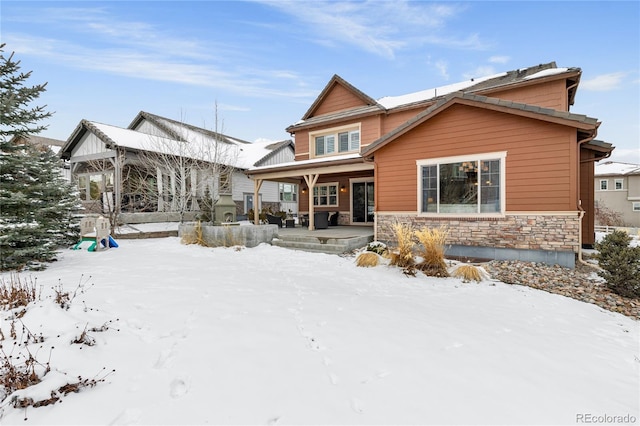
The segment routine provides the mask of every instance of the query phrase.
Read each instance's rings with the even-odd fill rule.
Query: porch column
[[[164,211],[163,185],[162,169],[159,167],[156,168],[157,180],[157,210],[160,212]]]
[[[196,168],[192,166],[190,170],[191,186],[191,210],[196,211],[200,209],[197,199],[197,190],[199,186],[199,182],[197,180],[198,173]]]
[[[261,186],[263,182],[263,179],[256,179],[258,178],[254,179],[254,200],[253,202],[254,206],[253,211],[254,209],[254,222],[255,226],[260,224],[259,213],[258,200],[259,202],[259,193]]]
[[[171,206],[171,212],[175,212],[177,210],[177,206],[176,201],[177,203],[176,188],[176,174],[174,169],[170,169],[170,184]]]
[[[314,214],[313,191],[318,179],[319,174],[311,174],[303,176],[307,184],[309,192],[308,198],[309,224],[308,230],[315,230],[314,219]]]

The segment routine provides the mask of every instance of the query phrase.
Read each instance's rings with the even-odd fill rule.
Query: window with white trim
[[[314,187],[313,194],[313,198],[314,206],[325,206],[338,207],[338,183],[332,183],[330,184],[321,184]]]
[[[463,157],[453,157],[418,161],[418,196],[420,213],[447,214],[498,214],[504,211],[505,152],[482,155]]]
[[[281,202],[297,202],[297,185],[293,184],[285,183],[279,183],[279,198]]]
[[[636,212],[640,212],[640,202],[632,202],[632,211]]]
[[[330,129],[320,132],[315,132],[309,135],[313,145],[312,149],[316,156],[333,155],[342,153],[359,152],[360,146],[360,131],[358,127],[342,127],[334,129]]]
[[[608,190],[608,180],[600,180],[600,190]]]
[[[623,188],[623,179],[615,179],[614,182],[614,186],[615,190],[622,190]]]

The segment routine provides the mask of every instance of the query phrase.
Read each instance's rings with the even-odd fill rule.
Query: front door
[[[373,224],[374,220],[374,181],[353,181],[351,190],[352,196],[352,223],[364,223]]]

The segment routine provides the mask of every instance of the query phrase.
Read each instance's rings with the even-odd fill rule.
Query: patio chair
[[[315,212],[314,215],[314,225],[315,229],[327,229],[329,225],[329,221],[328,220],[329,216],[329,212],[325,211],[321,211],[323,212]]]
[[[282,218],[279,216],[272,215],[270,214],[266,214],[266,219],[267,217],[268,224],[274,224],[278,225],[279,228],[282,228],[283,226]]]
[[[329,226],[338,226],[338,224],[339,212],[335,211],[337,212],[331,212],[330,211],[328,221],[329,219]]]

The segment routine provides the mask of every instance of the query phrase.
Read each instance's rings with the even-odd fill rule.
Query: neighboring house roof
[[[22,140],[40,146],[47,147],[57,154],[65,143],[64,140],[55,139],[41,136],[33,135],[20,135],[12,137],[12,140],[14,143]]]
[[[461,92],[455,92],[443,98],[422,112],[390,132],[381,137],[362,149],[361,156],[366,157],[371,156],[375,151],[394,140],[398,137],[428,120],[453,105],[460,104],[502,112],[570,126],[584,131],[588,134],[594,134],[600,123],[597,119],[578,114],[509,101],[497,98],[493,98]]]
[[[86,120],[82,120],[68,140],[62,150],[62,157],[69,159],[75,146],[79,143],[85,132],[89,131],[96,135],[110,149],[121,147],[136,151],[146,151],[177,155],[204,161],[216,161],[242,169],[246,169],[259,164],[277,151],[284,149],[293,149],[293,141],[283,141],[279,142],[267,141],[252,143],[228,137],[224,140],[222,151],[214,152],[210,149],[216,141],[220,140],[220,135],[214,132],[209,132],[204,129],[197,130],[194,126],[186,125],[190,128],[188,133],[183,133],[184,140],[181,140],[154,135],[138,131]],[[153,117],[162,123],[172,121],[158,116]],[[182,144],[190,144],[189,148],[183,149]],[[193,139],[185,139],[189,137]]]
[[[542,79],[566,78],[569,82],[569,105],[573,104],[574,99],[581,73],[580,68],[558,68],[555,62],[548,63],[468,80],[448,85],[397,96],[385,96],[376,101],[353,86],[335,74],[301,120],[285,129],[290,133],[317,124],[353,117],[384,112],[395,108],[416,107],[423,103],[427,106],[455,92],[459,92],[480,94],[508,88],[513,85],[535,84]],[[314,117],[310,117],[334,85],[338,83],[349,89],[366,103],[366,106]]]
[[[182,122],[153,114],[141,110],[128,127],[130,129],[134,129],[142,121],[146,119],[151,122],[169,135],[172,139],[179,140],[194,140],[203,137],[233,144],[250,144],[252,143],[238,138],[234,138],[224,134],[195,126]]]
[[[621,162],[607,161],[602,163],[596,163],[595,168],[595,176],[619,176],[640,175],[640,164],[625,163]]]

